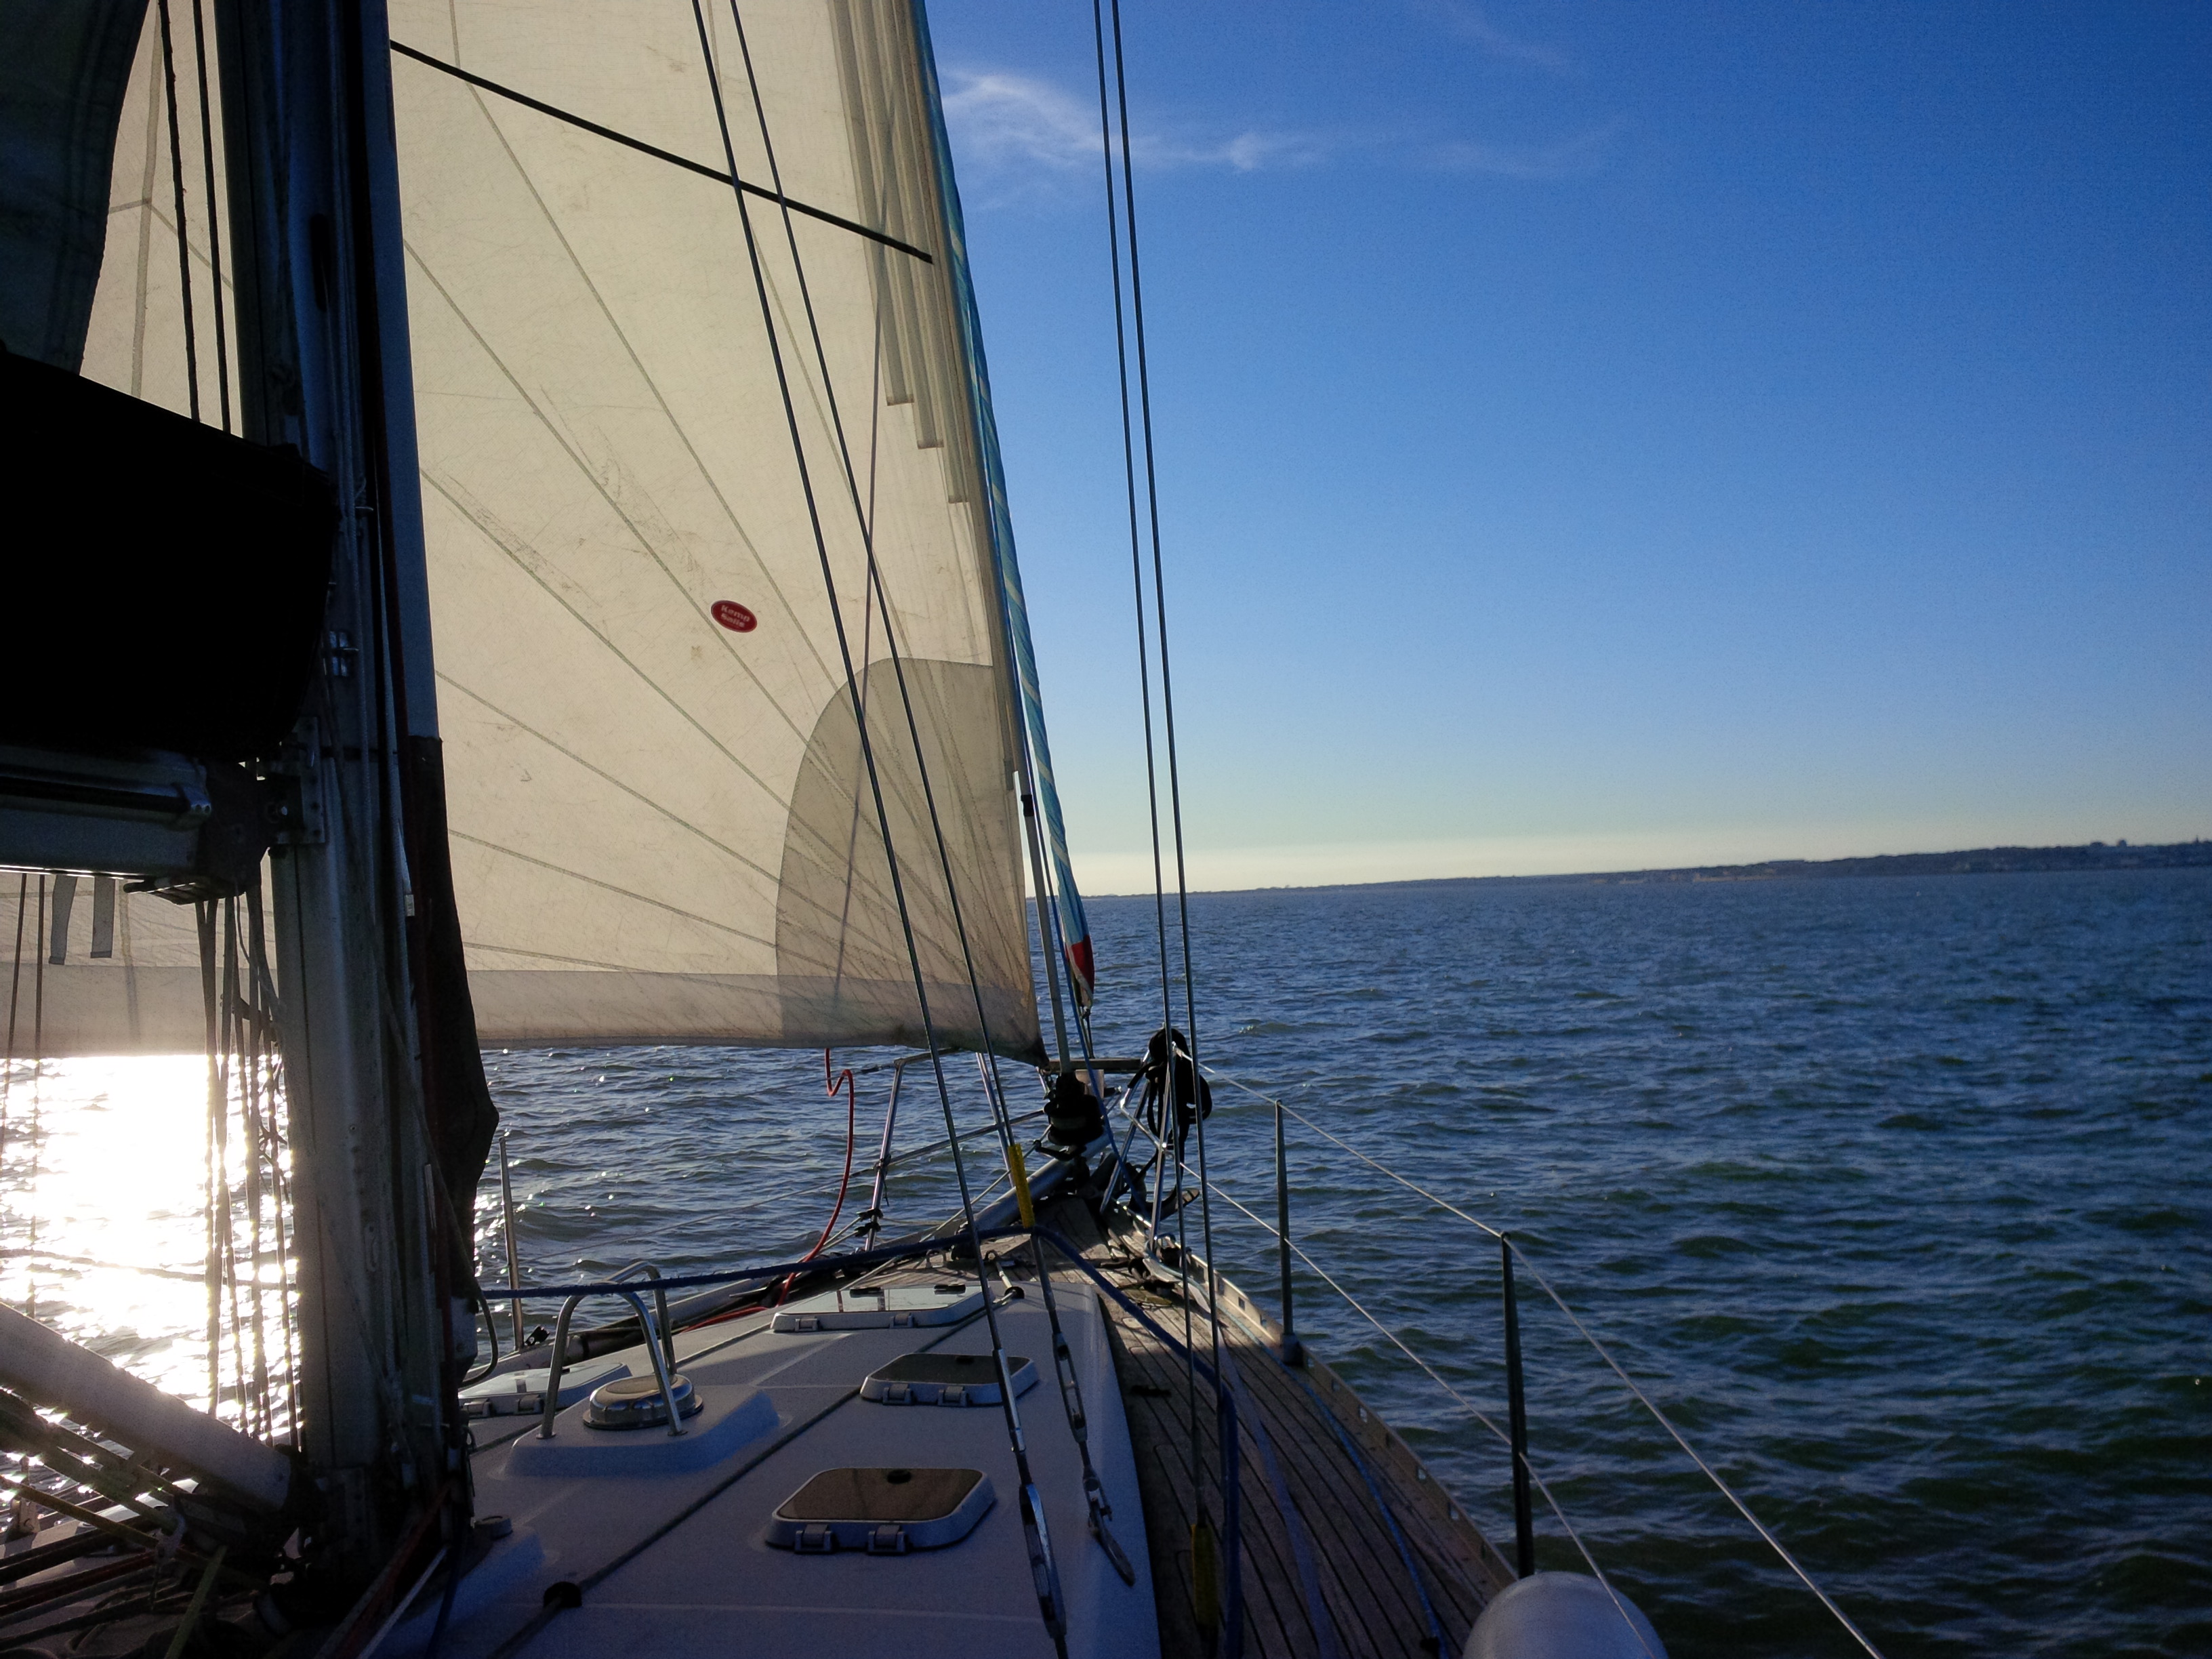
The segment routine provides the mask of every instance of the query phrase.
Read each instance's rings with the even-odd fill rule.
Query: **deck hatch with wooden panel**
[[[817,1474],[776,1509],[765,1534],[765,1542],[803,1554],[856,1550],[871,1554],[904,1554],[910,1550],[941,1548],[965,1539],[994,1504],[995,1495],[988,1475],[973,1468],[836,1468]]]

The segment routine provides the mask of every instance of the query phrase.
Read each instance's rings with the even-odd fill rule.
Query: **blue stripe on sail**
[[[912,0],[919,65],[932,131],[946,246],[944,262],[963,342],[979,461],[988,496],[991,553],[999,580],[1005,619],[1011,641],[1037,799],[1057,892],[1055,905],[1064,950],[1079,1000],[1087,1005],[1094,977],[1090,934],[1068,855],[1065,827],[1051,762],[1025,602],[1020,579],[979,318],[967,257],[963,222],[943,116],[933,51],[921,0]]]

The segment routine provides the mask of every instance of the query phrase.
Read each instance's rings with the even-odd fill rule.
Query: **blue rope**
[[[1323,1596],[1308,1533],[1275,1455],[1262,1414],[1255,1407],[1251,1413],[1251,1430],[1287,1531],[1321,1659],[1338,1659],[1340,1652],[1336,1630]],[[1249,1389],[1231,1352],[1223,1352],[1223,1368],[1239,1398],[1249,1400]]]
[[[1445,1640],[1443,1628],[1422,1581],[1415,1559],[1364,1456],[1306,1376],[1300,1373],[1297,1376],[1360,1473],[1383,1518],[1395,1547],[1405,1565],[1439,1654],[1443,1652]]]

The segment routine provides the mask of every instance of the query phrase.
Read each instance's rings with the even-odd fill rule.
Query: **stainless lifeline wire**
[[[1341,1298],[1425,1373],[1472,1418],[1511,1450],[1510,1437],[1425,1362],[1313,1260],[1302,1247],[1291,1242],[1290,1249]],[[1635,1624],[1620,1607],[1620,1600],[1547,1486],[1528,1459],[1522,1463],[1562,1528],[1600,1583],[1603,1584],[1623,1620],[1634,1631]],[[1268,1235],[1280,1241],[1280,1234],[1217,1182],[1212,1190]],[[1144,1133],[1165,1152],[1164,1146],[1148,1128]],[[1212,1263],[1208,1263],[1208,1279],[1212,1278]]]
[[[1495,1239],[1504,1237],[1501,1231],[1399,1175],[1343,1139],[1323,1128],[1291,1106],[1209,1066],[1205,1068],[1209,1075],[1269,1105],[1278,1107],[1329,1141],[1430,1202],[1455,1216]]]
[[[894,671],[982,1044],[977,1060],[993,1117],[1026,1224],[1034,1220],[1034,1207],[993,1043],[975,963],[896,632],[890,600],[876,556],[872,518],[862,497],[789,208],[781,210],[786,235],[840,458],[866,552],[871,614],[881,608],[885,643]],[[1032,1236],[1031,1248],[1054,1344],[1056,1370],[1069,1431],[1079,1451],[1091,1529],[1126,1583],[1134,1583],[1134,1571],[1108,1524],[1112,1510],[1091,1462],[1085,1413],[1041,1242]],[[783,198],[781,176],[738,1],[731,0],[731,12],[773,187]],[[1040,1504],[1036,1522],[1041,1540],[1045,1525]]]
[[[1844,1613],[1784,1546],[1687,1441],[1664,1413],[1655,1404],[1583,1322],[1516,1243],[1510,1243],[1513,1252],[1578,1332],[1725,1498],[1868,1654],[1881,1659],[1879,1650]]]
[[[981,1041],[977,1064],[1025,1224],[1034,1222],[1034,1206],[998,1066],[975,958],[896,636],[891,608],[875,550],[873,528],[859,483],[790,210],[781,210],[786,236],[839,455],[865,550],[872,614],[880,606],[886,647],[892,665]],[[1134,1571],[1107,1523],[1112,1512],[1091,1462],[1079,1385],[1060,1322],[1042,1243],[1032,1236],[1031,1243],[1042,1296],[1051,1328],[1057,1371],[1068,1428],[1080,1457],[1091,1529],[1126,1583],[1134,1583]],[[738,1],[731,0],[731,13],[773,187],[783,198],[781,176]],[[1047,1568],[1051,1551],[1040,1502],[1035,1520]],[[1013,1408],[1010,1379],[1001,1376],[1011,1419]],[[1051,1604],[1061,1606],[1055,1571]]]
[[[1516,1241],[1506,1240],[1504,1232],[1419,1185],[1327,1130],[1294,1108],[1210,1066],[1208,1074],[1266,1103],[1277,1106],[1325,1139],[1410,1191],[1493,1238],[1502,1239],[1583,1338],[1718,1491],[1862,1648],[1875,1659],[1883,1659],[1878,1649],[1690,1443],[1660,1407],[1656,1404],[1576,1314]],[[1292,1249],[1355,1309],[1358,1305],[1293,1243]]]
[[[1289,1248],[1347,1304],[1410,1359],[1470,1416],[1511,1450],[1511,1437],[1346,1290],[1334,1278],[1318,1266],[1301,1246],[1292,1241]],[[1657,1659],[1620,1596],[1530,1460],[1522,1455],[1520,1462],[1595,1578],[1606,1590],[1621,1620],[1634,1634],[1650,1659]],[[1269,1236],[1280,1239],[1277,1231],[1217,1183],[1213,1190]]]

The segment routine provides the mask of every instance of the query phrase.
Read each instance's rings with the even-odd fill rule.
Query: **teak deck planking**
[[[1328,1365],[1310,1359],[1296,1370],[1280,1363],[1273,1326],[1233,1286],[1219,1279],[1223,1356],[1239,1413],[1239,1490],[1245,1656],[1301,1659],[1333,1651],[1351,1659],[1461,1651],[1475,1617],[1514,1575],[1442,1484]],[[1210,1389],[1201,1385],[1196,1421],[1198,1485],[1192,1485],[1193,1416],[1183,1357],[1117,1307],[1107,1310],[1137,1465],[1154,1579],[1163,1659],[1204,1659],[1213,1651],[1197,1620],[1191,1589],[1191,1529],[1200,1499],[1218,1533],[1222,1519],[1218,1432]],[[1111,1275],[1161,1328],[1180,1339],[1184,1312],[1179,1286],[1128,1267]],[[1079,1204],[1064,1200],[1041,1217],[1101,1267],[1129,1261],[1127,1252],[1109,1245]],[[1316,1631],[1295,1539],[1303,1532],[1331,1641]],[[1205,1353],[1203,1285],[1194,1261],[1192,1328]],[[1259,1444],[1263,1433],[1290,1503],[1285,1515]]]

